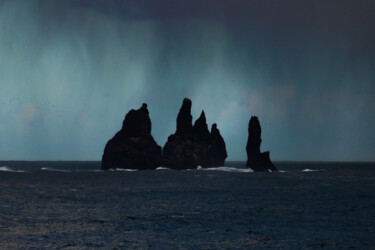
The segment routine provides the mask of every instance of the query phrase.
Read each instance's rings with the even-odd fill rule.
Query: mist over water
[[[153,126],[152,133],[158,143],[163,147],[169,135],[175,131],[175,120],[183,98],[188,96],[193,102],[192,113],[195,120],[204,108],[209,126],[216,122],[226,142],[229,160],[245,160],[248,121],[251,115],[258,115],[263,129],[262,150],[270,150],[273,160],[374,160],[375,135],[373,131],[375,124],[375,86],[374,48],[375,38],[370,29],[375,23],[370,11],[375,9],[374,3],[359,1],[358,5],[347,1],[337,8],[334,1],[319,8],[311,2],[307,2],[307,7],[292,11],[300,5],[294,1],[286,1],[290,6],[256,3],[220,4],[212,10],[206,6],[183,3],[181,7],[162,4],[158,7],[150,2],[90,1],[0,1],[0,160],[100,160],[105,144],[120,128],[125,114],[132,108],[139,108],[143,102],[148,103]]]

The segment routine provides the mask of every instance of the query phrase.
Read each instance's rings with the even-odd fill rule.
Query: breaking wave
[[[157,167],[156,170],[172,170],[172,169],[165,167]]]
[[[41,167],[41,170],[48,171],[63,172],[72,172],[68,170],[56,169],[43,167],[42,169]]]
[[[45,171],[62,172],[101,172],[104,170],[96,169],[57,169],[44,167],[39,170]],[[121,171],[120,169],[119,171]]]
[[[128,172],[139,171],[136,169],[124,169],[119,168],[115,169],[111,169],[108,171],[122,172]]]
[[[39,169],[28,169],[26,170],[14,169],[8,166],[0,166],[0,172],[32,172],[40,170],[40,171],[63,172],[67,173],[88,172],[106,172],[100,169],[72,169],[68,168],[68,169],[55,168],[43,167]],[[251,173],[255,171],[245,168],[231,167],[227,166],[204,168],[201,166],[199,166],[195,169],[187,169],[184,171],[217,171],[237,173]],[[308,168],[300,170],[278,170],[279,173],[302,172],[311,172],[326,171],[326,169],[313,169]],[[111,169],[108,171],[117,172],[132,172],[139,171],[136,169],[124,169],[119,168],[115,169]],[[173,169],[165,167],[159,167],[155,170],[173,170]]]
[[[16,170],[12,169],[7,166],[2,166],[1,168],[0,166],[0,171],[9,172],[25,172],[27,171],[21,170]]]
[[[197,170],[212,171],[219,171],[230,172],[247,173],[253,172],[253,170],[244,168],[226,167],[224,166],[220,167],[204,168],[198,165]]]
[[[312,172],[319,171],[323,171],[326,169],[318,169],[314,170],[310,169],[305,169],[301,171],[304,172]]]

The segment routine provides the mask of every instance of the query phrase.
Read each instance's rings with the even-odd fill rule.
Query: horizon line
[[[374,163],[375,165],[375,160],[368,161],[362,160],[352,160],[348,161],[332,160],[273,160],[274,163]],[[101,162],[101,160],[0,160],[0,162]],[[224,161],[227,162],[245,162],[248,160],[227,160],[229,161]]]

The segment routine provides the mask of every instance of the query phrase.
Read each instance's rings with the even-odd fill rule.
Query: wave
[[[224,166],[218,167],[204,168],[201,166],[199,166],[195,169],[186,169],[186,171],[220,171],[224,172],[243,173],[250,173],[254,172],[253,170],[245,168],[241,168]],[[38,170],[56,172],[63,172],[67,173],[76,172],[74,173],[81,172],[105,172],[105,171],[98,169],[63,169],[43,167]],[[0,168],[0,172],[33,172],[36,170],[16,170],[11,168],[7,166],[1,166]],[[116,169],[112,169],[108,171],[119,172],[132,172],[139,171],[136,169],[124,169],[118,168]],[[311,169],[307,168],[302,170],[298,170],[295,172],[311,172],[324,171],[327,169]],[[158,170],[174,170],[166,167],[159,167],[155,169]],[[278,172],[283,173],[294,172],[296,171],[291,171],[279,170]]]
[[[301,171],[304,172],[312,172],[319,171],[323,171],[326,169],[314,169],[316,170],[309,169],[305,169]]]
[[[103,172],[103,170],[99,169],[88,170],[84,170],[80,169],[82,170],[77,170],[77,172]]]
[[[197,170],[212,171],[219,171],[230,172],[245,173],[249,173],[253,172],[253,170],[245,168],[226,167],[224,166],[220,167],[204,168],[198,165]]]
[[[47,171],[62,172],[103,172],[103,170],[99,169],[60,169],[48,168],[44,167],[39,170]]]
[[[111,169],[108,171],[123,172],[130,172],[139,171],[136,169],[126,169],[119,168],[115,169]]]
[[[9,172],[25,172],[27,171],[21,170],[15,170],[7,166],[2,166],[1,168],[0,166],[0,171]]]
[[[157,167],[156,170],[172,170],[172,169],[165,167]]]
[[[63,172],[72,172],[68,170],[58,169],[56,169],[43,167],[42,169],[41,167],[41,170],[48,171]]]

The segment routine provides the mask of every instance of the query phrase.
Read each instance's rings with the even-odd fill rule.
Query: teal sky
[[[175,132],[177,113],[185,96],[192,100],[193,120],[197,119],[202,109],[206,112],[208,125],[216,122],[226,142],[229,160],[246,160],[247,125],[252,114],[259,117],[263,132],[262,151],[271,150],[271,160],[375,161],[375,31],[375,2],[363,0],[353,1],[168,1],[122,1],[80,0],[72,1],[0,0],[0,160],[100,160],[106,143],[120,128],[125,115],[131,108],[139,108],[144,101],[148,104],[152,123],[152,135],[162,147],[170,134]]]

